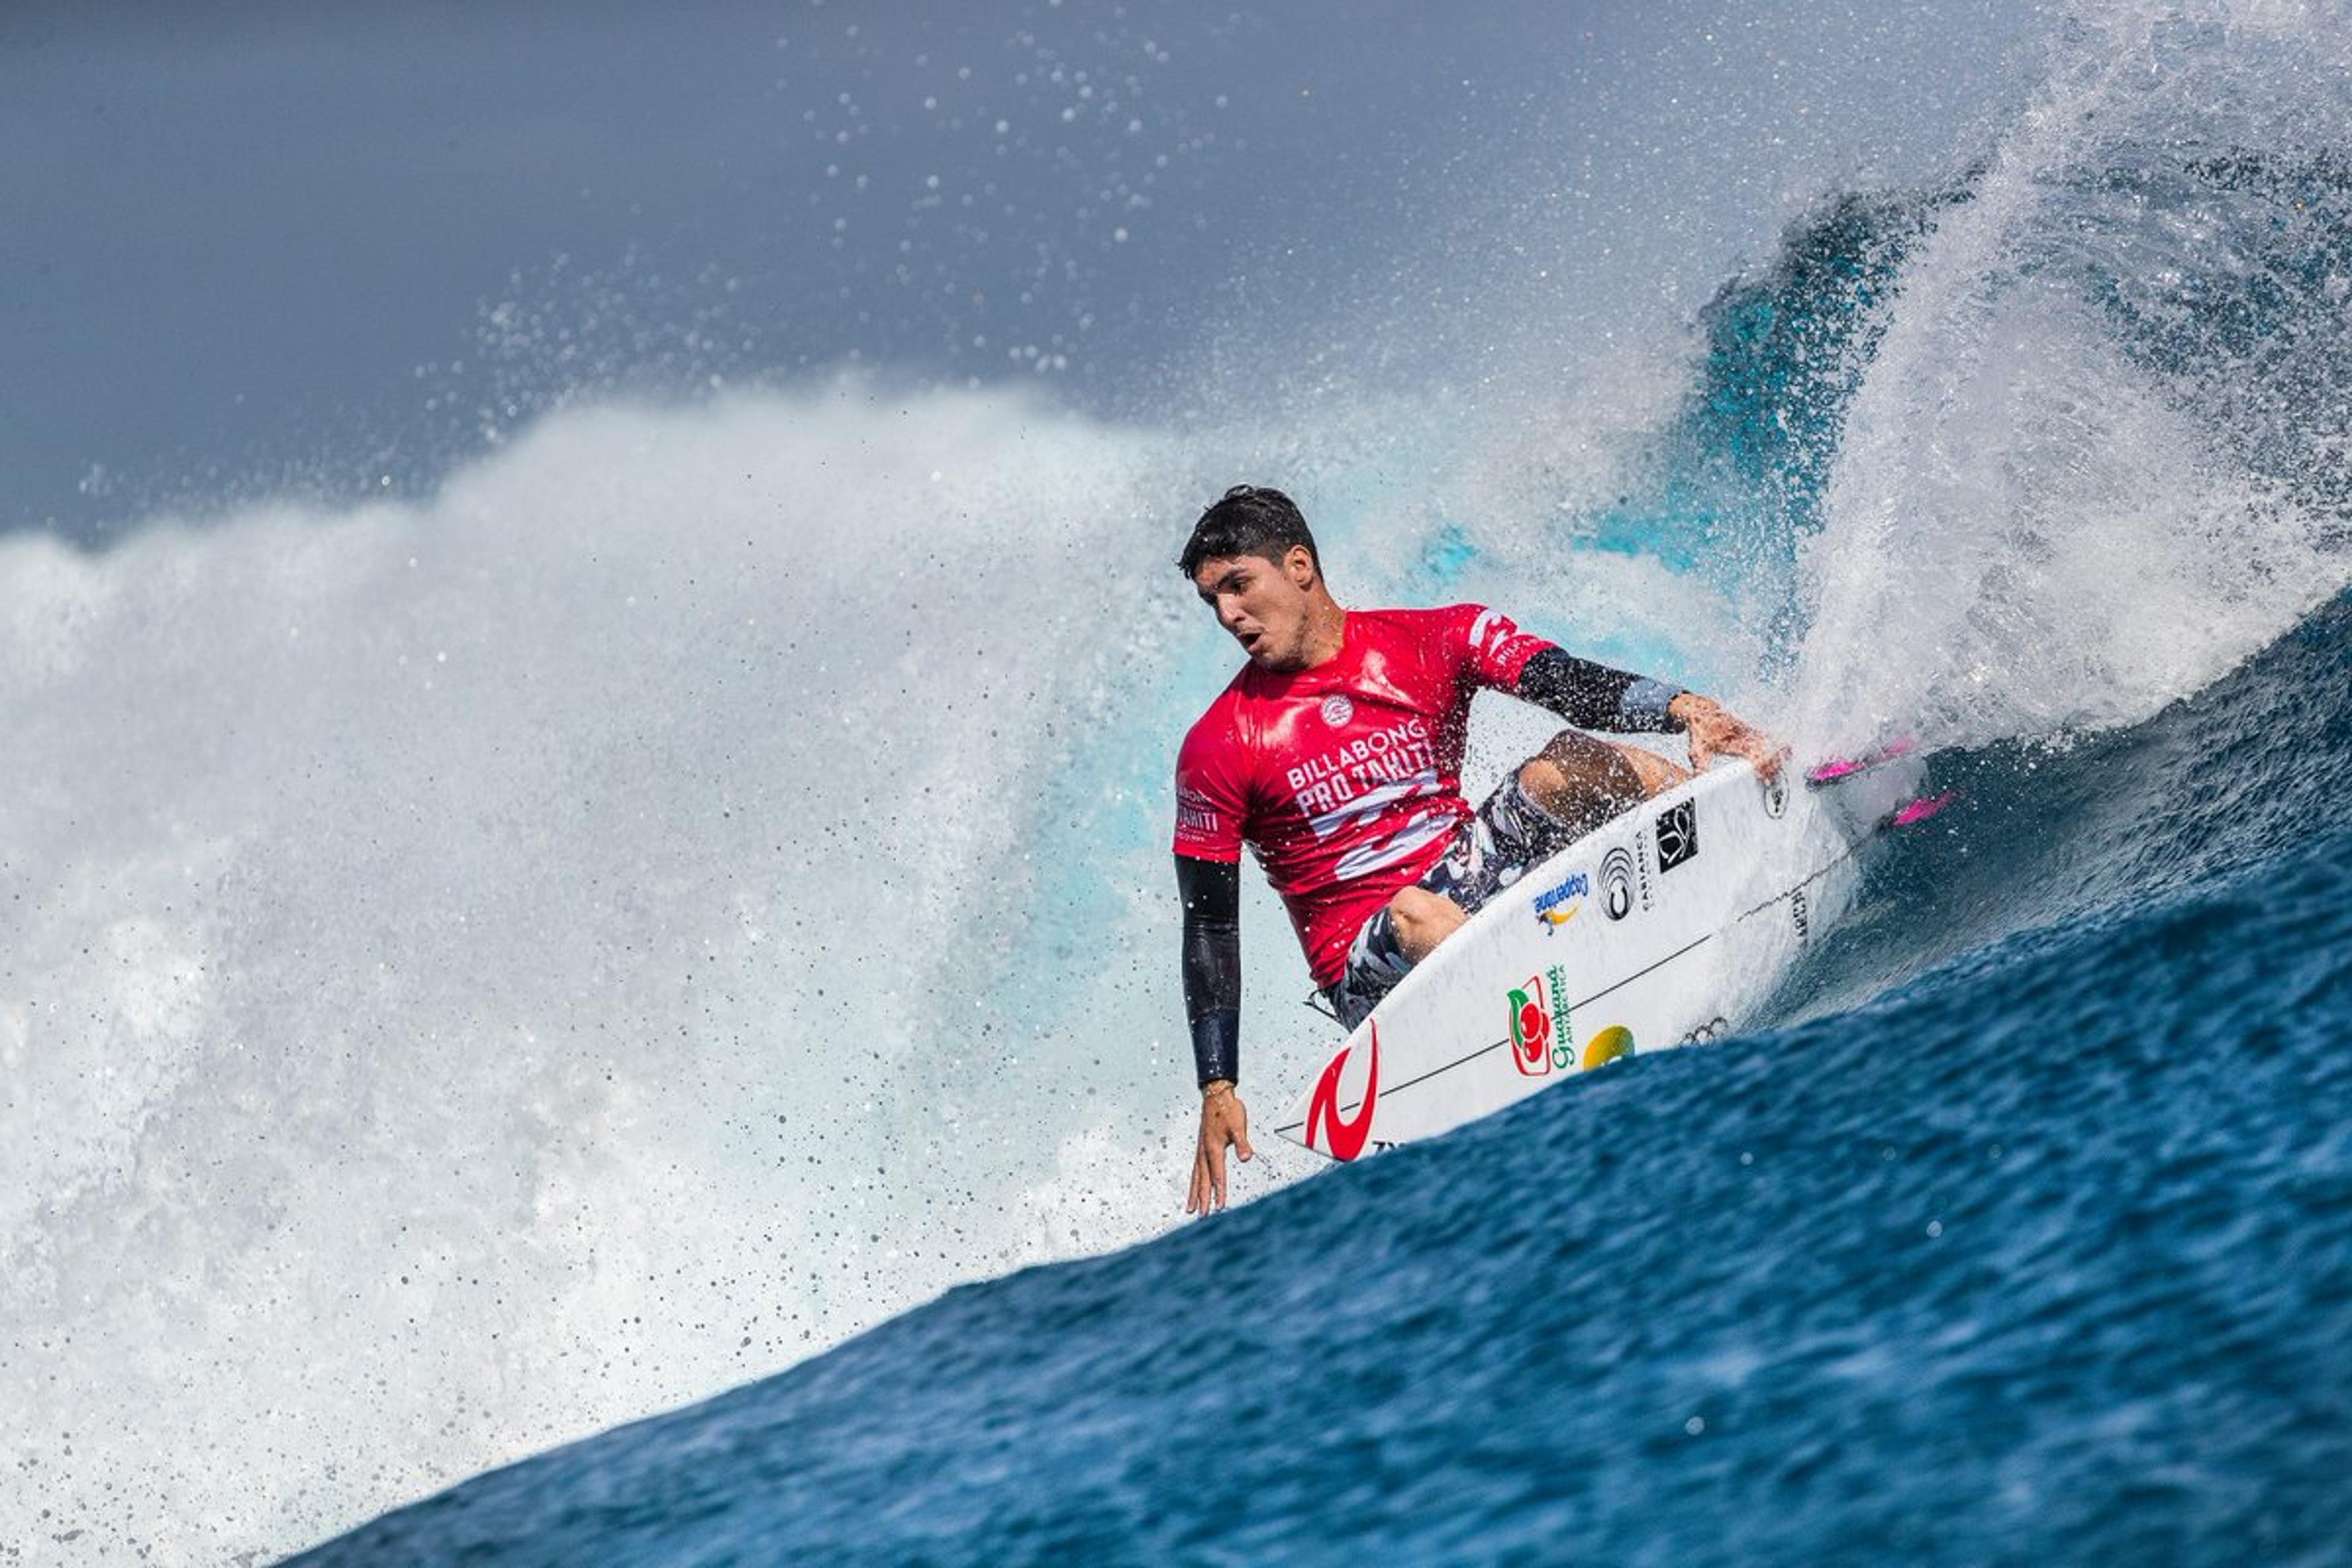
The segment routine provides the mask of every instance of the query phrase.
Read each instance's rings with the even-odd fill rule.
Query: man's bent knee
[[[1580,833],[1610,818],[1653,794],[1647,782],[1615,746],[1575,731],[1562,731],[1517,771],[1518,784],[1527,796],[1556,820]]]
[[[1386,908],[1399,951],[1409,963],[1417,963],[1468,919],[1462,908],[1446,897],[1418,887],[1407,887],[1392,897]]]
[[[1639,781],[1642,798],[1654,796],[1688,781],[1693,776],[1691,771],[1668,758],[1641,747],[1615,742],[1607,742],[1619,760]]]

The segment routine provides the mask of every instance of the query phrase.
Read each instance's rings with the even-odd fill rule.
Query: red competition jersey
[[[1339,979],[1349,946],[1365,921],[1437,861],[1455,826],[1472,814],[1458,783],[1471,696],[1477,687],[1513,689],[1527,661],[1551,645],[1483,605],[1465,605],[1433,610],[1348,611],[1339,655],[1312,669],[1276,673],[1247,664],[1186,735],[1178,760],[1176,854],[1231,864],[1247,841],[1290,912],[1317,983],[1327,987]]]

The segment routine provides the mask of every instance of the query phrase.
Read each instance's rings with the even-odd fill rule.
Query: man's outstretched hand
[[[1774,777],[1788,755],[1788,750],[1728,711],[1711,699],[1686,692],[1677,695],[1668,706],[1668,714],[1683,722],[1688,740],[1692,769],[1704,773],[1718,755],[1736,755],[1749,761],[1765,780]]]
[[[1253,1151],[1247,1137],[1247,1111],[1231,1082],[1219,1079],[1204,1087],[1199,1135],[1186,1208],[1187,1214],[1202,1214],[1227,1205],[1226,1151],[1229,1145],[1244,1163],[1253,1158]]]

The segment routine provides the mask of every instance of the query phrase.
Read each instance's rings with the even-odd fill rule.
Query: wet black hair
[[[1201,515],[1177,563],[1186,578],[1192,579],[1204,561],[1253,554],[1278,563],[1292,547],[1304,546],[1320,574],[1320,562],[1315,541],[1298,507],[1279,489],[1245,484],[1234,486]]]

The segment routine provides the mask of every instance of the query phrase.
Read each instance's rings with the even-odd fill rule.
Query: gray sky
[[[91,541],[173,504],[205,511],[263,489],[415,491],[485,438],[554,400],[611,387],[686,391],[712,376],[795,375],[853,361],[918,377],[1043,376],[1084,407],[1161,416],[1205,384],[1187,363],[1209,337],[1290,355],[1343,320],[1358,373],[1407,379],[1444,360],[1490,281],[1537,248],[1559,252],[1535,330],[1570,331],[1600,291],[1689,262],[1696,287],[1768,240],[1791,196],[1873,179],[1921,177],[2006,85],[2000,62],[2032,10],[1987,0],[1965,8],[1682,5],[1640,11],[1531,3],[1440,8],[1396,0],[1234,9],[1179,4],[860,5],[692,0],[688,5],[20,5],[0,19],[0,531],[45,526]]]

